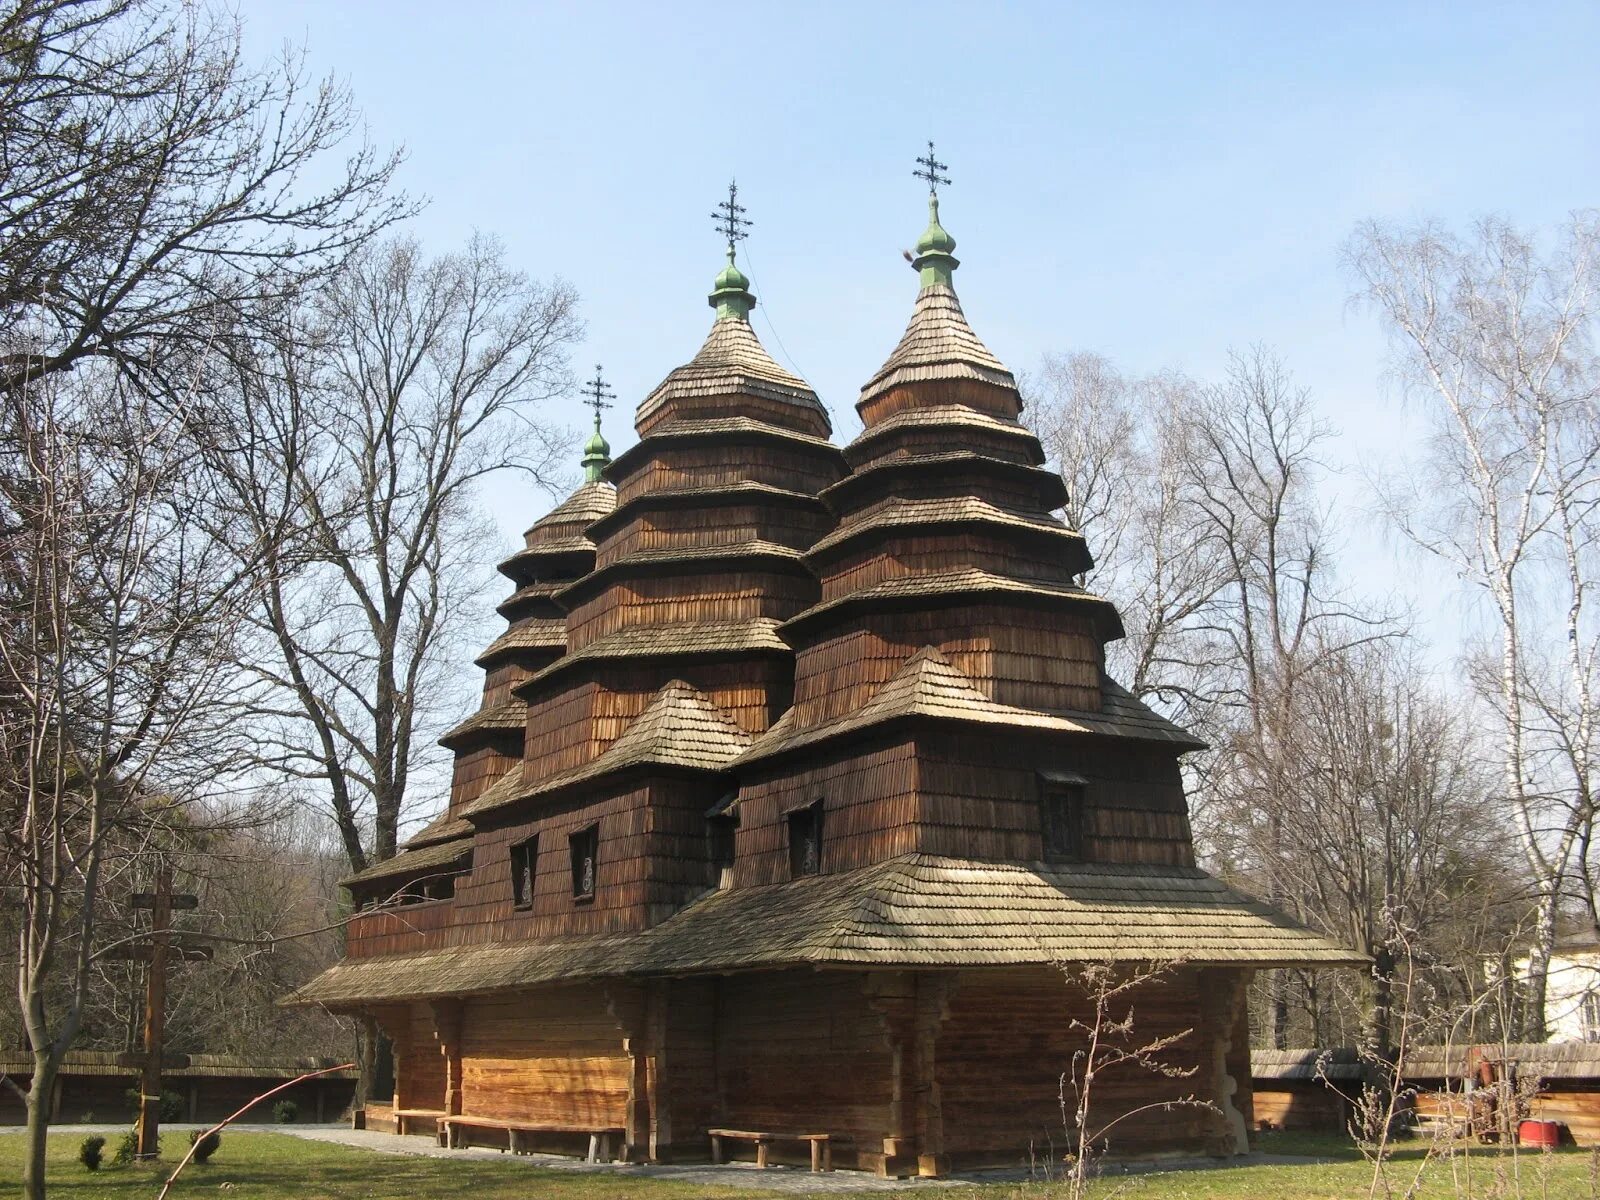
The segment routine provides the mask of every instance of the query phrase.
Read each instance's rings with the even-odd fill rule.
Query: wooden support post
[[[756,1164],[758,1168],[766,1169],[769,1165],[768,1143],[766,1139],[756,1139]]]
[[[724,1161],[723,1156],[722,1137],[715,1135],[711,1135],[711,1161],[713,1165],[721,1165]]]
[[[646,1086],[649,1127],[649,1153],[651,1162],[664,1162],[670,1158],[673,1137],[670,1107],[666,1101],[665,1079],[668,1068],[666,1051],[671,980],[655,979],[647,984],[645,1032],[645,1046],[647,1054]]]
[[[606,1007],[622,1035],[622,1047],[629,1059],[628,1089],[625,1114],[623,1155],[626,1161],[638,1163],[650,1161],[651,1102],[649,1048],[647,1044],[647,996],[642,985],[617,983],[606,986]]]
[[[146,974],[146,986],[144,1032],[144,1058],[140,1087],[140,1108],[137,1126],[137,1158],[155,1158],[159,1151],[161,1072],[164,1038],[167,956],[172,907],[171,870],[163,863],[158,872],[156,890],[153,899],[149,965]]]
[[[863,1150],[862,1161],[874,1165],[880,1175],[903,1177],[914,1174],[930,1177],[947,1172],[941,1099],[937,1075],[936,1042],[956,985],[956,976],[943,972],[887,972],[867,974],[864,983],[871,1007],[882,1016],[886,1043],[890,1051],[891,1096],[881,1156]]]
[[[1198,982],[1201,1006],[1199,1031],[1208,1056],[1202,1072],[1210,1086],[1210,1100],[1217,1106],[1206,1151],[1220,1157],[1249,1153],[1248,1124],[1234,1101],[1241,1085],[1229,1068],[1240,1015],[1245,1006],[1250,972],[1244,969],[1210,968],[1200,971]],[[1243,1085],[1248,1096],[1249,1080],[1246,1076]]]
[[[941,1092],[938,1080],[936,1047],[940,1027],[948,1015],[950,999],[956,986],[956,977],[945,973],[918,972],[917,979],[914,1037],[916,1116],[918,1152],[918,1175],[925,1177],[937,1177],[948,1173],[949,1163],[945,1147]]]
[[[463,1068],[461,1050],[461,1039],[463,1019],[463,1005],[460,1000],[447,1000],[433,1001],[429,1007],[434,1036],[445,1063],[445,1077],[444,1110],[447,1115],[454,1116],[463,1114]]]

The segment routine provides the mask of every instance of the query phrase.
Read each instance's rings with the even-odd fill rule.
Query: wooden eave
[[[531,613],[541,600],[548,604],[548,616],[564,620],[564,612],[555,601],[555,595],[570,584],[571,578],[540,580],[520,586],[509,596],[496,606],[496,612],[510,620],[514,620],[521,616],[525,605]]]
[[[694,546],[634,551],[596,568],[570,584],[557,594],[557,602],[570,611],[573,606],[619,579],[704,573],[708,570],[739,570],[758,563],[782,574],[807,575],[803,551],[779,543],[759,540],[724,545]]]
[[[441,868],[449,867],[470,856],[473,848],[473,839],[470,833],[465,837],[405,850],[391,858],[369,866],[363,870],[340,880],[340,887],[358,887],[377,882],[415,875],[419,872],[442,873]]]
[[[534,573],[539,570],[546,576],[577,576],[588,570],[596,551],[595,544],[585,537],[573,537],[525,547],[500,562],[496,569],[503,575],[521,584],[537,577]]]
[[[958,606],[976,597],[997,597],[1006,602],[1034,608],[1053,609],[1088,607],[1096,614],[1104,641],[1117,640],[1126,634],[1113,603],[1083,589],[1014,578],[974,568],[953,571],[913,575],[888,580],[816,604],[782,623],[778,632],[793,645],[798,645],[812,628],[860,613],[914,611]]]
[[[567,640],[564,618],[554,617],[523,622],[505,631],[480,653],[474,661],[475,665],[486,668],[501,660],[513,659],[522,651],[555,649],[563,652]]]
[[[1006,478],[1037,488],[1040,509],[1047,511],[1062,507],[1067,503],[1066,487],[1058,474],[1047,470],[967,450],[959,450],[938,454],[911,455],[877,461],[852,472],[818,493],[832,510],[842,513],[848,510],[853,496],[876,487],[884,486],[901,477],[938,480],[943,475],[964,467],[995,477]]]
[[[441,842],[453,840],[471,834],[473,829],[470,823],[446,811],[435,818],[403,843],[402,848],[408,850]]]
[[[534,522],[524,534],[525,538],[536,542],[547,532],[566,525],[572,527],[568,534],[555,536],[576,536],[589,524],[609,511],[615,505],[615,486],[606,480],[584,482],[560,504]]]
[[[726,417],[701,421],[671,420],[655,427],[644,437],[617,456],[605,470],[607,477],[613,481],[625,478],[653,455],[663,442],[686,443],[737,444],[744,441],[759,441],[779,445],[814,458],[834,462],[842,474],[845,466],[840,448],[825,438],[745,417]]]
[[[711,660],[760,654],[781,658],[792,656],[794,650],[776,633],[780,622],[771,618],[753,618],[741,621],[684,623],[628,626],[602,636],[560,658],[531,677],[512,685],[513,695],[532,698],[544,683],[572,670],[618,660]]]
[[[1063,962],[1183,963],[1189,966],[1370,966],[1370,960],[1193,867],[991,862],[914,853],[844,872],[829,872],[774,884],[710,891],[653,928],[536,942],[520,940],[458,947],[424,953],[345,960],[321,973],[281,1002],[342,1007],[444,996],[487,994],[570,980],[678,976],[803,966],[855,970],[1057,966]]]
[[[961,405],[935,405],[898,413],[862,430],[842,452],[852,467],[857,467],[873,458],[868,449],[892,435],[914,429],[980,430],[1013,440],[1034,466],[1043,466],[1047,459],[1036,435],[1018,421],[1006,419]]]
[[[924,531],[983,528],[1010,537],[1057,545],[1068,543],[1075,552],[1071,573],[1081,573],[1093,567],[1083,536],[1052,517],[1012,511],[974,497],[952,497],[927,500],[893,499],[874,511],[863,513],[817,541],[805,554],[806,561],[813,565],[829,562],[863,539],[881,540],[888,535],[915,535]]]
[[[731,506],[758,503],[785,508],[804,508],[827,514],[827,507],[815,494],[787,489],[752,481],[717,487],[665,488],[638,494],[589,527],[589,535],[597,544],[641,513],[683,509]]]
[[[1103,678],[1103,691],[1114,699],[1099,712],[1034,710],[998,703],[983,692],[943,654],[932,646],[920,650],[858,710],[813,726],[795,727],[795,709],[790,709],[733,764],[735,770],[771,762],[836,741],[860,739],[869,731],[881,734],[900,725],[935,722],[1003,728],[1016,732],[1109,737],[1165,745],[1177,753],[1204,748],[1204,743],[1147,708],[1120,687]]]
[[[480,710],[439,738],[439,744],[453,750],[462,750],[481,740],[486,744],[507,733],[520,733],[526,728],[526,703],[520,699],[514,698],[491,708]]]

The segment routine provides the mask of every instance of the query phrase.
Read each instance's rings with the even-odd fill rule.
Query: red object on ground
[[[1535,1148],[1554,1148],[1560,1144],[1561,1124],[1553,1120],[1542,1120],[1528,1119],[1520,1122],[1518,1128],[1518,1141],[1520,1145]]]

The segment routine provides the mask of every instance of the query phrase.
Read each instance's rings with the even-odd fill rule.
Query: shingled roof
[[[341,880],[341,885],[364,884],[448,866],[471,854],[473,841],[469,832],[468,836],[405,850],[389,859],[370,865],[363,870]]]
[[[651,930],[547,942],[494,943],[408,956],[347,960],[318,975],[285,1002],[333,1005],[489,992],[558,980],[695,973],[789,966],[925,968],[1099,962],[1163,961],[1193,965],[1358,965],[1367,960],[1194,868],[1000,863],[911,854],[852,871],[802,878],[779,884],[711,892]]]
[[[1081,734],[1098,733],[1178,744],[1187,749],[1204,748],[1204,743],[1155,713],[1108,679],[1101,680],[1116,697],[1102,713],[1050,713],[1004,705],[991,699],[937,647],[926,646],[917,651],[860,709],[822,724],[796,729],[795,709],[790,709],[737,760],[736,766],[785,754],[870,727],[913,717],[941,719],[1030,730]]]
[[[1015,390],[1015,377],[986,347],[969,326],[954,288],[940,283],[921,288],[907,329],[889,358],[861,391],[858,407],[894,387],[913,382],[964,379]]]
[[[588,763],[532,782],[521,788],[501,788],[499,783],[461,811],[467,816],[477,816],[516,801],[553,793],[598,777],[643,764],[714,772],[722,769],[750,745],[751,736],[706,694],[682,680],[673,680],[662,687],[616,741]]]
[[[779,366],[765,350],[746,320],[734,316],[715,321],[703,345],[690,362],[673,370],[640,405],[635,418],[641,423],[673,400],[706,398],[732,394],[745,394],[796,406],[821,419],[825,428],[830,427],[827,410],[805,382]]]

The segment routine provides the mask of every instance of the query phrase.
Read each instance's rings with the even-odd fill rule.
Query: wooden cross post
[[[170,939],[172,904],[172,883],[170,867],[163,865],[158,872],[156,890],[151,900],[152,915],[149,965],[147,969],[144,1030],[144,1060],[140,1089],[140,1108],[137,1129],[137,1157],[144,1159],[157,1157],[159,1150],[161,1072],[164,1034],[167,952]]]
[[[158,1153],[166,980],[169,953],[176,953],[181,961],[212,957],[209,947],[196,947],[183,942],[181,936],[177,945],[172,944],[171,915],[175,909],[193,910],[199,906],[197,896],[190,894],[173,894],[171,868],[163,865],[158,872],[156,891],[152,893],[135,893],[131,898],[133,908],[149,908],[153,913],[148,941],[122,947],[112,956],[147,961],[144,1038],[144,1062],[141,1075],[139,1113],[137,1128],[137,1157],[154,1158]]]

